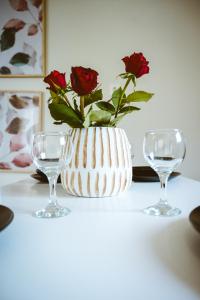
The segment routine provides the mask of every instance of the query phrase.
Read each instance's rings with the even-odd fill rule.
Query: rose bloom
[[[142,53],[135,53],[135,52],[129,57],[127,56],[122,59],[122,60],[125,64],[125,66],[126,72],[134,74],[136,77],[137,78],[138,78],[145,74],[149,73],[149,67],[148,65],[149,63],[143,55]]]
[[[92,92],[97,85],[97,78],[98,74],[96,71],[89,68],[79,67],[72,67],[71,69],[71,73],[72,72],[70,76],[71,80],[71,84],[72,88],[79,96],[83,96],[88,94]]]
[[[64,89],[68,86],[67,85],[65,78],[65,73],[60,73],[59,71],[55,70],[49,74],[49,75],[44,78],[44,82],[48,84],[49,84],[49,89],[55,92],[56,92],[58,88]]]

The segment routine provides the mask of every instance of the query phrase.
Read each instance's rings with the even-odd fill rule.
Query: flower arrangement
[[[61,73],[55,70],[44,78],[44,82],[48,84],[48,88],[51,96],[48,105],[51,115],[55,121],[54,124],[59,124],[66,123],[73,128],[96,127],[116,127],[117,124],[125,115],[141,109],[133,105],[136,102],[147,102],[154,94],[143,91],[135,91],[136,80],[149,72],[149,63],[143,55],[142,53],[133,53],[132,55],[124,57],[122,60],[125,65],[125,72],[119,75],[125,82],[124,86],[118,88],[113,91],[111,98],[106,101],[103,98],[102,90],[99,88],[98,81],[98,72],[89,68],[80,67],[71,67],[70,82],[66,81],[65,73]],[[129,85],[132,85],[132,93],[126,94]]]

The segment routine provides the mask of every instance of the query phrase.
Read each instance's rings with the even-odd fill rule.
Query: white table
[[[61,204],[67,206],[73,211],[66,217],[55,219],[35,219],[31,214],[33,210],[41,208],[46,204],[48,193],[48,185],[38,183],[28,175],[6,174],[0,173],[1,193],[1,204],[8,206],[14,211],[15,215],[13,222],[4,230],[0,234],[0,300],[129,300],[144,300],[148,299],[169,300],[200,300],[200,236],[192,227],[189,221],[188,216],[192,209],[200,204],[200,182],[181,177],[169,181],[168,192],[170,203],[182,209],[182,214],[176,218],[153,217],[142,214],[139,209],[155,202],[158,198],[159,192],[159,183],[134,183],[129,191],[116,198],[78,198],[66,195],[62,187],[58,184],[58,194]]]

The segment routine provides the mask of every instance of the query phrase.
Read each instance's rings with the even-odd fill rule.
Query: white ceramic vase
[[[71,133],[74,147],[74,151],[71,162],[61,174],[61,178],[62,184],[67,193],[77,196],[88,197],[109,197],[125,191],[131,186],[132,178],[131,147],[125,132],[123,129],[110,127],[91,127],[81,129],[77,128],[73,129]]]

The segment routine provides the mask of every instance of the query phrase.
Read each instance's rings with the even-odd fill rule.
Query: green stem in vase
[[[62,95],[62,96],[67,104],[70,106],[71,106],[67,97],[63,92]]]
[[[81,114],[83,117],[84,119],[84,96],[80,96],[80,110]]]
[[[118,102],[117,109],[116,108],[115,119],[117,117],[118,113],[121,103],[121,101],[129,84],[131,80],[131,77],[129,77],[126,82],[122,91],[122,93]]]

